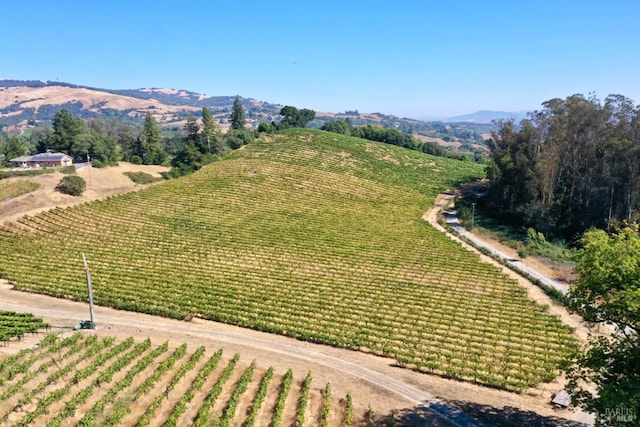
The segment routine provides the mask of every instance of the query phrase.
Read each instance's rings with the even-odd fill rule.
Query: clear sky
[[[539,109],[543,101],[579,93],[603,98],[612,93],[624,95],[640,103],[640,0],[435,0],[245,1],[47,0],[4,0],[0,6],[0,78],[60,81],[109,89],[133,89],[149,87],[184,89],[208,95],[240,95],[274,103],[331,112],[355,110],[411,117],[456,115],[482,110],[522,111]]]

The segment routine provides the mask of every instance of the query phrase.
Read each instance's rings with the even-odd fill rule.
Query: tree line
[[[94,168],[117,164],[121,160],[137,164],[160,165],[173,165],[171,175],[178,176],[192,172],[213,161],[230,149],[235,149],[252,141],[255,136],[253,132],[245,128],[246,122],[244,109],[239,98],[236,98],[230,117],[231,130],[224,134],[208,108],[203,107],[200,121],[194,115],[189,115],[181,131],[170,135],[163,135],[163,131],[152,114],[147,112],[142,126],[138,126],[112,118],[107,120],[102,117],[84,119],[73,116],[69,110],[63,108],[55,114],[51,126],[34,127],[28,135],[17,135],[0,137],[0,151],[6,165],[12,158],[49,151],[69,154],[76,162],[91,161]]]
[[[349,119],[343,120],[339,119],[325,122],[320,129],[327,131],[349,135],[356,137],[398,146],[413,150],[421,151],[427,154],[461,160],[468,160],[470,157],[460,153],[455,153],[443,147],[432,141],[420,141],[411,135],[394,128],[390,128],[379,125],[367,124],[364,126],[353,126]],[[480,161],[482,156],[476,154],[473,158],[474,161]]]
[[[602,102],[595,98],[576,94],[563,99],[556,98],[543,103],[543,110],[532,113],[517,126],[513,121],[499,121],[489,144],[492,161],[488,174],[490,181],[487,208],[510,223],[534,228],[544,233],[573,240],[590,228],[614,228],[624,222],[638,220],[640,197],[640,110],[631,100],[621,95],[610,95]]]

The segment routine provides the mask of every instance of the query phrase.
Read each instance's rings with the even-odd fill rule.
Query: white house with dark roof
[[[9,160],[13,163],[14,167],[25,168],[54,167],[58,167],[69,166],[73,164],[73,158],[67,154],[61,153],[41,153],[31,156],[22,156]]]

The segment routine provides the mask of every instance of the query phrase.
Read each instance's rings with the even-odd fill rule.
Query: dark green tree
[[[54,137],[53,129],[49,126],[45,126],[43,127],[38,127],[33,129],[29,138],[31,144],[35,146],[36,151],[39,153],[43,153],[50,149],[53,143]]]
[[[261,122],[258,126],[257,131],[259,133],[271,133],[275,130],[274,126],[270,124],[265,122]]]
[[[574,240],[588,228],[612,228],[624,221],[637,220],[640,216],[640,108],[634,107],[632,101],[620,95],[610,95],[603,105],[596,98],[573,95],[565,99],[553,99],[543,103],[543,110],[532,114],[529,119],[521,122],[519,128],[512,122],[498,122],[499,130],[494,132],[490,144],[492,160],[490,194],[493,210],[525,227],[533,227],[548,235],[562,237]]]
[[[147,111],[142,130],[142,146],[143,150],[142,157],[143,164],[163,164],[166,160],[166,154],[162,145],[162,138],[160,128],[152,114]]]
[[[618,425],[620,414],[625,414],[625,421],[634,421],[638,426],[640,411],[640,339],[638,335],[640,324],[640,239],[637,225],[626,227],[611,235],[602,230],[590,231],[583,236],[580,249],[576,258],[576,268],[579,278],[569,294],[571,308],[590,323],[613,325],[615,329],[611,336],[592,338],[585,351],[577,354],[568,370],[568,389],[572,395],[575,403],[596,414],[596,425]],[[596,388],[595,393],[589,388],[593,384]]]
[[[85,123],[81,118],[74,118],[70,112],[66,109],[62,109],[54,115],[53,122],[53,140],[52,140],[49,148],[55,151],[63,152],[71,156],[76,157],[76,154],[74,150],[75,139],[87,130]],[[82,157],[82,154],[81,154],[77,157]]]
[[[220,128],[216,124],[211,111],[207,108],[203,106],[202,113],[202,121],[203,127],[201,136],[202,140],[202,144],[206,149],[206,153],[221,154],[224,150],[224,145],[222,139]]]
[[[309,121],[315,119],[315,111],[307,109],[298,110],[296,107],[290,106],[286,106],[281,109],[280,114],[283,118],[278,125],[278,129],[283,129],[295,127],[302,128],[306,128]]]
[[[1,146],[0,153],[4,155],[4,160],[5,164],[8,164],[10,159],[27,155],[29,151],[29,145],[26,139],[22,136],[11,136],[4,141]]]
[[[89,138],[89,152],[92,161],[92,165],[95,167],[109,166],[116,165],[120,157],[120,148],[112,138],[104,134],[92,132]]]
[[[240,100],[239,97],[236,97],[233,106],[230,119],[231,121],[231,129],[237,130],[245,128],[246,122],[244,109]]]
[[[351,135],[353,127],[348,120],[331,120],[324,123],[320,129],[331,132],[343,134],[347,135]]]
[[[499,122],[499,130],[494,133],[489,145],[494,163],[489,171],[490,189],[494,200],[502,211],[508,212],[512,219],[521,223],[530,211],[532,203],[537,195],[537,183],[536,166],[537,158],[535,129],[529,121],[525,120],[521,122],[521,131],[516,130],[513,120]]]
[[[173,176],[183,176],[194,172],[200,169],[206,162],[206,158],[204,154],[200,152],[192,141],[188,141],[180,151],[176,155],[171,162],[173,168],[172,173]]]
[[[185,135],[185,142],[192,142],[196,147],[199,143],[199,134],[200,128],[197,122],[195,117],[190,113],[186,120],[185,124],[183,128]]]

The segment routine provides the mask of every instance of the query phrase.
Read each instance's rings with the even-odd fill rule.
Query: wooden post
[[[95,329],[94,316],[93,296],[91,278],[91,273],[84,253],[82,253],[86,274],[89,297],[90,317],[91,329]]]

